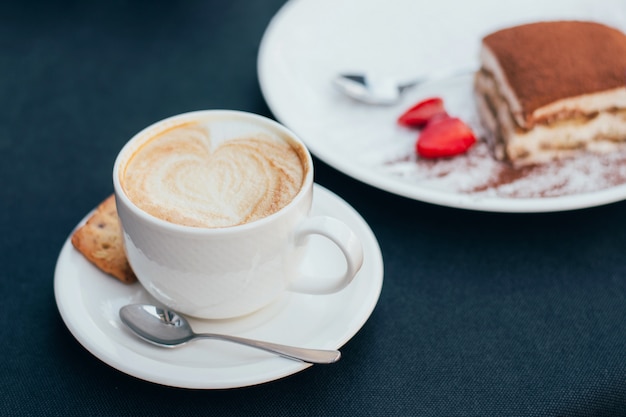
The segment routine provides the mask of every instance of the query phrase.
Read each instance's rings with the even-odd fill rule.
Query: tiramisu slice
[[[557,21],[527,24],[498,31],[483,38],[480,57],[482,66],[475,78],[475,89],[480,115],[496,158],[509,161],[516,166],[541,163],[573,156],[580,152],[611,152],[626,145],[626,34],[599,23],[576,21]]]

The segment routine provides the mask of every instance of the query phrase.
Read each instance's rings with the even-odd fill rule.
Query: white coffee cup
[[[362,246],[354,232],[339,220],[326,216],[310,216],[313,194],[313,164],[310,154],[300,139],[285,127],[265,117],[245,112],[222,110],[208,110],[182,114],[157,122],[138,133],[123,147],[116,159],[113,171],[113,179],[118,213],[122,224],[125,248],[129,262],[143,287],[155,298],[168,307],[199,318],[216,319],[235,317],[252,313],[273,302],[287,290],[314,294],[330,294],[341,290],[349,284],[358,272],[363,262]],[[286,141],[298,154],[302,164],[302,176],[301,185],[292,199],[276,212],[242,224],[215,227],[185,225],[162,219],[140,207],[128,197],[131,181],[124,176],[132,159],[146,151],[147,145],[159,137],[184,126],[197,123],[212,133],[211,128],[226,123],[228,128],[217,127],[221,142],[216,145],[216,149],[231,140],[228,136],[253,134],[256,128],[265,135],[274,135]],[[346,268],[332,277],[302,276],[301,268],[310,235],[320,235],[332,241],[346,258]],[[146,169],[147,178],[154,173]],[[162,206],[170,203],[156,203]],[[245,170],[246,166],[236,168]]]

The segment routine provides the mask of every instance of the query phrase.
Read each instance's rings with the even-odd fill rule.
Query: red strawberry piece
[[[414,127],[424,127],[432,118],[436,117],[447,116],[447,113],[444,107],[442,98],[432,97],[419,102],[408,110],[398,118],[398,123],[405,126]]]
[[[421,132],[417,140],[416,149],[417,153],[422,157],[427,158],[447,157],[457,155],[466,152],[476,141],[474,133],[461,119],[449,117],[431,121]]]

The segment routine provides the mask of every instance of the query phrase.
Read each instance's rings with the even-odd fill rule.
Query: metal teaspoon
[[[173,347],[181,345],[198,338],[204,338],[228,341],[274,353],[290,359],[317,364],[327,364],[337,362],[342,354],[336,350],[322,350],[294,347],[267,342],[220,334],[206,333],[199,334],[194,332],[186,319],[173,311],[150,305],[132,304],[121,308],[119,314],[122,322],[141,338],[156,345],[164,347]]]
[[[377,105],[391,105],[397,103],[405,91],[415,86],[428,82],[450,78],[475,72],[475,68],[464,68],[451,71],[440,71],[436,73],[424,75],[418,78],[410,80],[402,81],[387,77],[378,77],[370,75],[366,73],[342,73],[335,76],[332,80],[333,85],[340,91],[349,97],[368,104]]]

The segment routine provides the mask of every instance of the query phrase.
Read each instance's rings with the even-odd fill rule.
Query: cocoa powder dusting
[[[471,195],[505,198],[530,198],[557,197],[597,191],[626,183],[626,149],[606,154],[585,153],[571,159],[554,161],[549,163],[520,167],[514,167],[505,162],[498,161],[493,158],[484,141],[479,141],[468,153],[456,157],[433,160],[427,160],[414,157],[409,160],[405,158],[387,161],[383,166],[387,173],[419,185],[441,191]]]
[[[472,193],[476,193],[483,192],[489,189],[494,189],[506,184],[511,184],[529,175],[532,175],[532,171],[538,169],[535,165],[523,167],[514,167],[502,162],[499,170],[498,170],[493,178],[489,178],[485,183],[478,186],[469,191]]]

